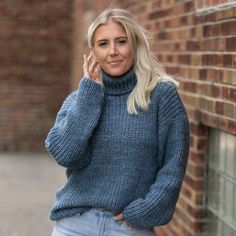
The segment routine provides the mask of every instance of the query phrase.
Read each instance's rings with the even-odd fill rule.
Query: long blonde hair
[[[97,18],[90,26],[88,30],[88,44],[91,49],[93,46],[93,37],[96,30],[99,26],[105,24],[110,19],[121,24],[126,32],[129,43],[133,52],[134,58],[134,70],[136,75],[137,83],[135,87],[128,97],[127,104],[127,109],[129,114],[133,114],[138,115],[137,108],[139,108],[144,111],[148,110],[150,102],[150,95],[153,89],[156,87],[157,83],[164,80],[173,82],[178,87],[178,82],[176,81],[167,74],[161,65],[156,59],[155,57],[151,55],[147,34],[144,28],[139,25],[130,12],[123,9],[109,9],[102,12]]]

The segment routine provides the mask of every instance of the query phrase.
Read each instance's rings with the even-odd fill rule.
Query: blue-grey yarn
[[[56,220],[84,212],[92,208],[103,208],[110,211],[114,214],[123,213],[125,220],[138,229],[143,229],[168,223],[173,215],[185,172],[189,147],[189,123],[185,109],[174,85],[170,82],[160,82],[152,92],[149,111],[139,111],[138,115],[130,115],[127,111],[127,97],[136,85],[135,71],[132,69],[120,77],[112,77],[103,72],[103,86],[86,77],[82,78],[78,89],[67,97],[57,115],[55,123],[49,133],[45,142],[48,151],[58,164],[66,168],[68,181],[56,194],[57,199],[51,211],[50,218]]]

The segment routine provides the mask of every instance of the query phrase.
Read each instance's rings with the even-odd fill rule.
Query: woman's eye
[[[99,45],[100,47],[104,47],[107,46],[107,42],[100,42]]]
[[[119,44],[125,44],[126,43],[126,39],[121,39],[116,42]]]

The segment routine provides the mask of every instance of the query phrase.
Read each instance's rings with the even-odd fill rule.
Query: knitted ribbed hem
[[[58,208],[58,210],[52,209],[49,216],[52,221],[58,220],[68,217],[70,217],[79,213],[80,214],[82,214],[92,208],[88,207],[74,207],[72,208],[66,208],[66,210],[64,209],[59,210]]]

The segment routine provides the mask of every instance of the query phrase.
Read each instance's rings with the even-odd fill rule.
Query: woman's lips
[[[123,61],[121,60],[117,60],[115,61],[111,61],[107,64],[114,66],[120,65],[119,64]]]

